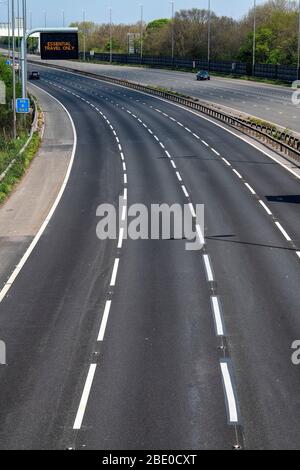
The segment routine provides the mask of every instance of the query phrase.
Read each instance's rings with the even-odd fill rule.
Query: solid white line
[[[290,237],[282,226],[279,222],[275,222],[276,225],[287,241],[291,241],[291,238]]]
[[[214,277],[210,261],[209,257],[206,253],[205,255],[204,253],[203,258],[206,270],[207,278],[209,282],[213,282],[214,281]]]
[[[23,256],[19,262],[16,268],[13,272],[6,284],[0,292],[0,303],[1,303],[10,289],[13,283],[21,271],[37,244],[43,234],[53,215],[61,199],[67,185],[70,175],[74,161],[76,151],[77,147],[77,134],[74,122],[69,112],[63,104],[56,98],[38,86],[31,84],[56,101],[63,109],[66,113],[71,123],[73,134],[74,139],[72,152],[70,160],[66,174],[63,182],[55,201],[41,227]]]
[[[183,191],[185,196],[188,198],[189,198],[189,195],[185,186],[183,184],[182,189]]]
[[[263,208],[264,208],[268,215],[272,215],[272,213],[265,203],[261,200],[259,200],[259,202]]]
[[[238,423],[238,414],[236,402],[230,375],[227,362],[220,361],[222,362],[220,364],[222,373],[224,386],[225,388],[227,403],[228,404],[229,418],[230,423]]]
[[[223,324],[220,307],[219,300],[217,296],[213,296],[211,300],[212,300],[213,313],[214,313],[216,328],[218,337],[219,336],[224,336],[224,331]]]
[[[254,189],[247,183],[245,183],[245,185],[250,191],[254,196],[256,193]]]
[[[104,339],[107,323],[110,311],[112,301],[110,300],[106,302],[106,303],[104,311],[100,328],[97,341],[101,343]]]
[[[92,385],[94,378],[94,377],[96,370],[97,364],[91,364],[89,370],[88,374],[81,399],[73,427],[74,430],[80,430],[85,412]]]
[[[116,281],[118,270],[119,264],[119,260],[120,259],[116,258],[114,264],[112,276],[110,284],[111,287],[114,287],[116,283]]]

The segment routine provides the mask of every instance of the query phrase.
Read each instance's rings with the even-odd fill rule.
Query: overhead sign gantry
[[[42,60],[71,60],[78,59],[79,55],[78,40],[78,28],[37,28],[26,32],[22,40],[21,51],[22,77],[22,97],[23,99],[27,98],[27,41],[30,36],[36,33],[40,33],[41,37],[41,56]]]

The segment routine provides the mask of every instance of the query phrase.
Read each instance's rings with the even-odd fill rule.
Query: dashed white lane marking
[[[119,258],[116,258],[114,264],[111,280],[110,285],[111,287],[115,287],[117,275],[118,272],[119,262],[120,261]]]
[[[119,235],[118,244],[117,248],[120,249],[121,249],[123,245],[124,233],[124,229],[122,226],[119,231]]]
[[[226,158],[222,157],[222,159],[226,164],[227,166],[231,167],[231,164],[230,163]]]
[[[217,296],[212,296],[212,298],[211,298],[214,316],[216,329],[216,332],[218,336],[224,336],[224,330],[223,323],[220,306],[219,299]]]
[[[204,235],[199,224],[196,225],[196,230],[197,236],[201,245],[204,246],[205,244],[205,240]]]
[[[169,152],[167,151],[165,151],[166,154],[169,159],[173,159],[172,158]]]
[[[205,267],[207,278],[209,282],[213,282],[214,280],[213,270],[212,269],[210,259],[208,255],[206,254],[204,254],[203,257]]]
[[[124,184],[127,184],[127,174],[124,173]]]
[[[202,140],[200,141],[207,147],[209,147],[209,145],[206,141]]]
[[[299,258],[300,258],[300,251],[297,251],[296,253]]]
[[[106,328],[110,311],[112,301],[110,300],[106,302],[106,303],[103,315],[99,332],[97,341],[101,343],[104,339]]]
[[[242,179],[242,176],[241,175],[237,170],[233,169],[233,171],[236,175],[238,178]]]
[[[268,207],[264,202],[265,201],[259,200],[259,202],[264,209],[267,213],[268,215],[272,215],[272,213],[270,209]]]
[[[254,189],[247,183],[245,183],[245,185],[249,190],[251,193],[251,194],[255,195],[256,193]]]
[[[290,237],[286,231],[278,221],[276,222],[275,223],[275,224],[283,235],[288,242],[292,241]]]
[[[127,188],[124,189],[124,193],[123,197],[126,202],[128,196],[128,192]]]
[[[177,170],[176,175],[177,177],[180,182],[182,182],[182,178],[179,172]]]
[[[184,194],[188,199],[189,197],[189,195],[185,186],[183,184],[182,186],[182,190]]]
[[[192,203],[189,203],[189,208],[193,218],[196,218],[196,213],[194,207]]]
[[[126,220],[127,208],[125,204],[122,209],[122,213],[121,220],[123,222]]]
[[[216,154],[218,156],[220,156],[220,153],[218,152],[213,148],[211,148],[212,152]]]
[[[73,427],[74,430],[80,430],[82,425],[82,423],[86,408],[89,397],[97,366],[97,364],[91,364],[89,370],[88,374],[81,399]]]
[[[239,422],[238,415],[237,405],[230,374],[228,366],[228,363],[225,361],[221,361],[220,363],[224,386],[228,408],[228,415],[229,422],[233,424],[237,424]]]
[[[171,163],[174,169],[176,169],[177,168],[175,162],[172,160],[171,159]]]

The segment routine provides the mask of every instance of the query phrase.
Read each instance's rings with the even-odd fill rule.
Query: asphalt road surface
[[[299,204],[299,180],[261,152],[212,123],[176,106],[130,90],[59,71],[41,68],[41,81],[37,84],[60,100],[70,112],[77,131],[78,143],[71,175],[61,201],[40,240],[0,306],[0,332],[9,352],[9,365],[0,369],[0,448],[5,449],[214,449],[230,449],[237,443],[248,449],[295,449],[299,447],[300,421],[300,368],[292,364],[292,343],[300,337],[299,295],[300,231]],[[186,240],[123,240],[120,233],[116,240],[101,241],[96,237],[97,207],[103,203],[118,205],[120,195],[125,195],[126,204],[190,204],[191,209],[198,204],[205,204],[205,247],[200,251],[185,251]]]
[[[134,67],[103,65],[64,61],[51,61],[59,65],[72,66],[72,68],[83,70],[128,80],[147,85],[157,86],[169,89],[207,101],[226,106],[259,118],[297,132],[300,132],[300,105],[296,106],[292,101],[293,90],[288,87],[276,86],[236,79],[232,79],[212,77],[211,82],[197,82],[193,73],[188,73],[162,70],[160,69],[149,69]],[[33,60],[39,60],[35,55]]]

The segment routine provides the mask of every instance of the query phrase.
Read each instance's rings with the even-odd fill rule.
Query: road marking
[[[200,226],[198,223],[196,226],[196,231],[199,241],[201,245],[205,245],[205,239]]]
[[[127,175],[128,174],[124,173],[124,184],[127,184]]]
[[[212,152],[213,152],[218,156],[220,156],[220,153],[218,152],[213,148],[211,148]]]
[[[110,300],[106,302],[106,303],[104,311],[100,328],[97,341],[101,343],[104,339],[107,323],[110,311],[112,301]]]
[[[300,258],[300,251],[297,251],[296,253],[299,258]]]
[[[209,145],[206,141],[202,140],[200,141],[207,147],[209,147]]]
[[[180,182],[182,182],[182,179],[180,174],[177,170],[176,175],[177,177]]]
[[[124,188],[124,193],[123,197],[126,202],[127,199],[127,195],[128,193],[127,188]]]
[[[259,200],[259,202],[263,208],[264,208],[268,215],[272,215],[272,213],[265,203],[261,200]]]
[[[172,159],[171,162],[171,163],[174,169],[178,168],[176,166],[176,165]]]
[[[212,302],[213,311],[214,315],[216,330],[218,336],[224,336],[224,330],[221,312],[219,300],[217,296],[212,296],[211,300]]]
[[[214,281],[214,277],[213,273],[209,256],[206,254],[204,254],[203,257],[204,262],[206,271],[207,278],[209,282],[213,282]]]
[[[160,141],[160,145],[164,150],[165,148],[165,147],[163,143],[161,142]]]
[[[81,428],[86,408],[90,393],[96,370],[97,364],[91,364],[89,370],[88,374],[81,399],[73,427],[74,430],[80,430]]]
[[[225,361],[221,361],[220,363],[224,386],[226,397],[228,412],[228,416],[229,422],[233,424],[233,423],[237,424],[239,422],[237,406],[234,392],[231,378],[228,366],[228,363]]]
[[[122,209],[122,215],[121,220],[123,223],[126,219],[127,206],[125,204]]]
[[[226,158],[222,157],[222,159],[226,164],[227,166],[231,167],[231,164],[230,163]]]
[[[254,196],[256,193],[254,189],[247,183],[245,183],[245,185],[250,191]]]
[[[73,145],[72,152],[67,171],[65,177],[55,201],[50,210],[46,218],[42,224],[38,232],[31,243],[21,259],[18,263],[16,268],[11,275],[9,279],[3,288],[0,292],[0,304],[5,297],[30,256],[35,248],[49,223],[62,197],[68,183],[75,157],[77,146],[77,134],[74,122],[69,112],[65,106],[56,98],[38,86],[31,84],[56,101],[63,109],[66,113],[71,123],[73,134]]]
[[[166,154],[169,159],[173,159],[172,158],[168,151],[165,151]]]
[[[233,169],[233,171],[238,177],[238,178],[242,179],[242,176],[241,175],[237,170]]]
[[[189,195],[185,186],[183,184],[182,187],[182,191],[183,191],[185,196],[188,198],[189,198]]]
[[[124,235],[124,229],[125,228],[121,227],[119,233],[119,237],[118,244],[117,248],[120,249],[122,248]]]
[[[279,222],[277,222],[279,221],[275,222],[275,224],[283,235],[287,241],[292,241],[291,239],[285,230]]]
[[[189,208],[193,218],[196,218],[196,213],[194,207],[192,203],[189,203]]]
[[[110,285],[112,287],[114,287],[116,283],[116,279],[118,271],[119,263],[119,258],[116,258],[114,264],[111,280]]]

